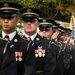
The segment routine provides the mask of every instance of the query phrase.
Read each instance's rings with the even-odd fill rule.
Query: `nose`
[[[8,23],[8,19],[4,19],[4,22],[7,23]]]
[[[46,33],[46,31],[43,31],[43,33]]]
[[[31,23],[30,21],[26,23],[28,23],[29,26]]]

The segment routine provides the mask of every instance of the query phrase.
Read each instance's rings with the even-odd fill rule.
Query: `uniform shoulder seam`
[[[30,41],[30,40],[21,36],[20,37],[24,40]]]
[[[0,40],[3,40],[9,42],[8,40],[0,37]]]

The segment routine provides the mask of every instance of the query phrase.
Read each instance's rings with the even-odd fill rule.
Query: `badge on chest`
[[[16,61],[22,61],[22,52],[15,52]]]
[[[44,49],[42,49],[42,46],[38,46],[38,49],[35,50],[35,57],[45,57],[45,53],[46,53]]]

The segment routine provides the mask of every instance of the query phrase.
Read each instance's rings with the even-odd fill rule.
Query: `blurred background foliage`
[[[73,12],[74,14],[75,12],[74,8],[75,10],[75,0],[11,0],[13,2],[15,2],[20,4],[24,6],[25,7],[32,7],[40,9],[42,12],[41,18],[42,17],[46,17],[51,18],[57,20],[63,21],[66,22],[70,22],[70,18]],[[0,2],[3,1],[10,1],[10,0],[0,0]]]

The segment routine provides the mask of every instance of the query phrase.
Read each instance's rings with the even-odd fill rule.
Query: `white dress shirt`
[[[2,38],[3,38],[7,35],[8,35],[10,40],[12,40],[16,34],[16,31],[15,31],[10,34],[5,34],[2,30]]]
[[[30,37],[32,41],[34,40],[37,35],[37,31],[34,35],[30,36],[25,33],[24,32],[25,37],[28,37],[26,38]]]

